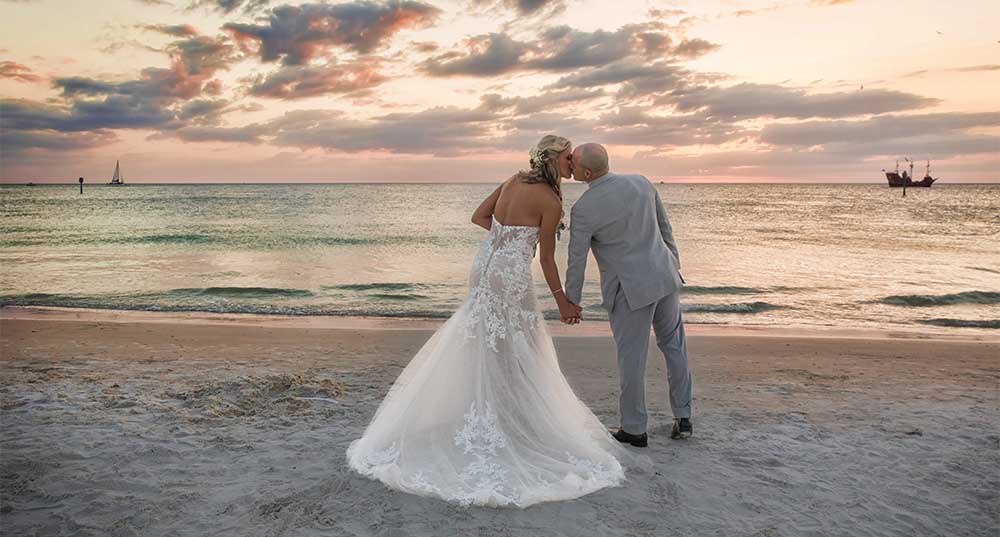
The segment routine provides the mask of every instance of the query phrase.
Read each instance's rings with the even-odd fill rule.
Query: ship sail
[[[123,178],[120,171],[120,164],[118,160],[116,160],[116,165],[112,180],[109,184],[116,185],[124,185]]]

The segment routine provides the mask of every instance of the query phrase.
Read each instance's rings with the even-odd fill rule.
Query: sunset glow
[[[637,1],[600,2],[497,0],[291,3],[263,0],[114,0],[100,3],[36,0],[0,2],[0,92],[2,96],[2,183],[108,181],[118,159],[128,182],[497,182],[527,163],[527,150],[544,133],[559,133],[578,143],[596,140],[609,146],[615,171],[643,173],[656,182],[883,182],[881,171],[903,157],[930,161],[942,183],[997,182],[1000,163],[1000,3],[974,0],[947,7],[929,2],[894,3],[844,0],[667,2]]]

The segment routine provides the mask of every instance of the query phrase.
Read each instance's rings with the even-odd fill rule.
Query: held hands
[[[561,321],[566,324],[578,324],[582,319],[582,308],[578,305],[571,303],[561,288],[554,293],[554,298],[555,298],[559,308]]]
[[[560,309],[561,320],[566,324],[578,324],[582,319],[582,309],[579,305],[573,304],[567,301],[568,312],[562,306]]]

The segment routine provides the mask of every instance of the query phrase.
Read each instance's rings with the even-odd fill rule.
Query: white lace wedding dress
[[[470,271],[470,293],[456,313],[427,341],[396,380],[361,438],[352,442],[346,454],[351,468],[398,490],[468,505],[525,507],[539,502],[577,498],[605,487],[622,485],[627,452],[577,397],[561,372],[554,347],[535,299],[531,264],[539,233],[538,227],[504,226],[494,219],[491,231],[483,241]]]

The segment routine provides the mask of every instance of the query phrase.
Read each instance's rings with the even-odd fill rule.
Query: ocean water
[[[0,300],[1,304],[168,311],[245,312],[267,314],[417,317],[448,318],[467,293],[468,268],[485,231],[469,223],[470,214],[495,184],[408,184],[178,185],[87,186],[81,196],[76,185],[0,186]],[[687,286],[682,297],[686,322],[795,327],[908,328],[931,332],[994,332],[1000,325],[1000,185],[936,185],[929,189],[892,190],[882,185],[743,185],[657,184],[674,229]],[[606,319],[600,303],[596,263],[590,258],[584,295],[585,318]],[[558,318],[537,263],[534,280],[547,316]],[[565,187],[566,213],[587,187],[569,182]],[[559,267],[564,274],[568,233],[557,248]]]

